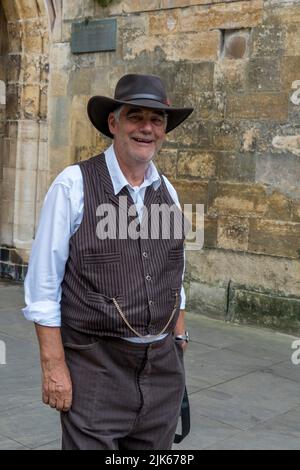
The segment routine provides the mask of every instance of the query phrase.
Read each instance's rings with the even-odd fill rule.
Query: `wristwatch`
[[[185,331],[185,334],[181,335],[177,335],[175,336],[175,340],[182,341],[184,341],[188,343],[189,341],[189,335],[188,331]]]

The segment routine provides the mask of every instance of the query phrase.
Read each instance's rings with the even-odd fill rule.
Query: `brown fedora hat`
[[[171,131],[184,121],[193,111],[193,108],[175,108],[170,105],[163,82],[158,76],[151,75],[131,74],[127,74],[120,79],[116,86],[114,99],[102,96],[94,96],[90,98],[87,108],[89,118],[96,129],[108,137],[113,138],[108,126],[108,118],[109,114],[122,105],[130,105],[154,109],[165,110],[168,115],[166,132]]]

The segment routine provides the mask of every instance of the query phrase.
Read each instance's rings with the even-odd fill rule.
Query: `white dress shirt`
[[[66,263],[69,256],[69,240],[79,227],[82,221],[84,206],[84,191],[82,174],[79,165],[73,165],[64,169],[55,179],[47,192],[41,212],[38,228],[31,252],[27,274],[25,280],[25,299],[26,307],[22,310],[26,319],[44,326],[61,327],[61,313],[60,304],[62,291],[61,286],[64,276]],[[105,158],[116,196],[126,185],[135,204],[139,218],[141,219],[146,188],[152,184],[156,190],[161,183],[160,176],[153,162],[150,163],[146,171],[143,183],[139,186],[134,187],[130,185],[121,170],[112,145],[105,151]],[[167,178],[163,176],[169,192],[175,204],[180,207],[176,191]],[[185,293],[182,286],[181,297],[181,309],[185,309]],[[134,341],[139,338],[130,338]]]

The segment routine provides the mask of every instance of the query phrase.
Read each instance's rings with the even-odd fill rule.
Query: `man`
[[[113,139],[113,144],[105,153],[66,168],[53,182],[46,196],[25,282],[25,297],[27,306],[23,311],[26,318],[35,322],[40,349],[43,378],[43,402],[60,411],[63,435],[63,449],[171,449],[184,390],[183,352],[187,338],[184,322],[184,292],[182,288],[182,279],[184,267],[184,236],[174,236],[177,221],[182,219],[176,192],[168,180],[158,173],[152,161],[162,146],[166,134],[188,117],[192,109],[172,108],[169,103],[160,77],[131,74],[121,78],[116,87],[114,99],[100,96],[92,97],[88,104],[88,113],[92,123],[99,131]],[[164,237],[161,227],[156,237],[149,236],[144,229],[159,226],[152,219],[152,208],[166,206],[173,209],[174,201],[178,217],[170,218],[170,237]],[[126,221],[127,236],[121,236],[121,219]],[[115,224],[112,217],[106,219],[107,224],[101,225],[107,212],[117,217]]]

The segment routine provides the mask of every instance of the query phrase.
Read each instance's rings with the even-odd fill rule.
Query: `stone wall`
[[[1,24],[6,24],[6,33],[7,47],[6,54],[0,57],[0,70],[5,69],[6,73],[5,94],[5,122],[2,147],[0,158],[2,166],[2,204],[0,234],[0,246],[14,248],[27,260],[34,235],[41,202],[49,184],[47,154],[47,107],[49,26],[48,17],[44,0],[1,0]]]
[[[157,164],[177,188],[182,203],[205,204],[205,245],[202,251],[188,251],[186,283],[189,309],[233,321],[261,324],[280,329],[298,331],[300,323],[300,134],[299,129],[300,99],[300,5],[298,0],[114,0],[104,9],[94,0],[46,1],[52,30],[50,41],[48,107],[41,108],[40,96],[47,97],[47,91],[39,96],[37,109],[35,98],[29,99],[26,108],[33,118],[40,112],[45,123],[48,109],[49,133],[44,132],[44,146],[50,159],[41,161],[42,179],[32,207],[28,206],[27,219],[31,229],[21,235],[27,244],[33,229],[37,224],[39,210],[46,186],[65,166],[93,155],[104,149],[111,142],[98,134],[89,122],[86,113],[86,104],[92,94],[112,95],[117,81],[122,74],[134,72],[159,74],[165,81],[173,104],[179,106],[196,106],[192,117],[168,136],[167,143],[157,159]],[[72,22],[108,17],[117,18],[118,30],[116,51],[72,55],[70,44]],[[28,95],[34,97],[37,81],[28,62]],[[39,49],[41,60],[48,64],[47,50]],[[36,160],[28,156],[26,161],[36,170]],[[33,3],[28,0],[21,5]]]
[[[298,1],[257,0],[231,1],[185,0],[113,1],[109,7],[103,8],[93,1],[64,0],[61,27],[51,47],[51,61],[50,112],[52,123],[50,131],[50,169],[52,178],[68,164],[87,157],[105,148],[109,142],[94,131],[86,116],[86,102],[92,94],[112,95],[117,80],[124,73],[137,72],[158,74],[166,81],[172,103],[196,107],[191,118],[171,134],[157,161],[158,166],[171,180],[179,192],[182,203],[205,204],[205,248],[201,251],[188,251],[186,284],[189,309],[195,308],[199,312],[235,321],[258,323],[289,331],[298,329],[300,324],[300,140],[299,127],[300,103],[300,6]],[[72,55],[70,51],[71,23],[88,18],[100,18],[116,17],[118,24],[118,44],[116,52]]]

